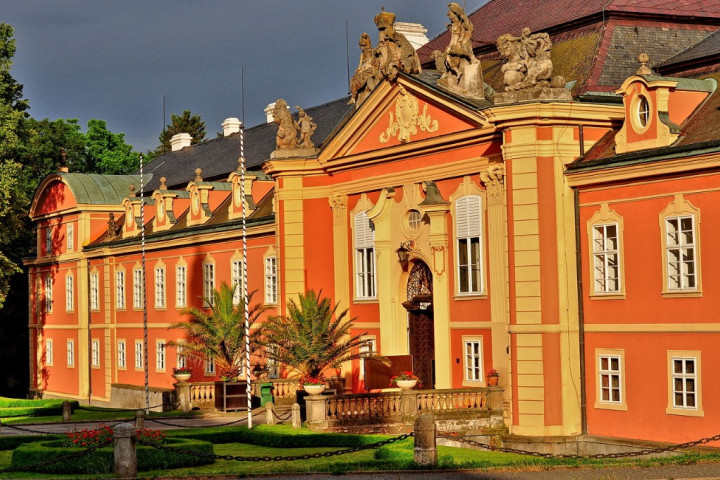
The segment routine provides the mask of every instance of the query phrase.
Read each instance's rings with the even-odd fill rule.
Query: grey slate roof
[[[659,70],[668,69],[672,66],[683,63],[690,63],[708,57],[720,55],[720,29],[700,42],[669,58],[659,65]]]
[[[145,172],[154,174],[152,180],[148,182],[148,192],[158,188],[160,177],[166,177],[166,184],[169,189],[184,189],[187,184],[195,178],[195,168],[202,168],[202,178],[207,181],[225,180],[230,172],[237,170],[240,153],[240,134],[236,133],[225,137],[212,139],[181,150],[160,155],[144,167]],[[270,154],[275,148],[275,138],[278,125],[264,123],[245,130],[245,146],[246,168],[250,170],[260,170],[260,165],[270,158]],[[353,111],[353,106],[347,104],[349,96],[318,106],[304,109],[317,125],[317,129],[312,138],[316,146],[320,146],[348,114]],[[296,119],[296,113],[292,116]]]

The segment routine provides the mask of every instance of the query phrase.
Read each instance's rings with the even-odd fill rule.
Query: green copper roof
[[[111,204],[115,205],[120,204],[129,193],[129,188],[131,185],[135,187],[136,194],[139,195],[140,181],[140,175],[108,175],[92,174],[70,173],[60,173],[61,177],[71,190],[78,204]],[[152,174],[146,174],[144,180],[146,185],[152,178]],[[146,196],[153,192],[146,191]]]

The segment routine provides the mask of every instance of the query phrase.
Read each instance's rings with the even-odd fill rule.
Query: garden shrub
[[[50,435],[35,434],[31,435],[22,435],[4,436],[0,436],[0,451],[12,450],[23,444],[28,443],[36,442],[44,440],[45,441],[59,437],[59,435]]]
[[[64,400],[60,399],[40,399],[34,400],[0,397],[0,417],[36,416],[59,415],[62,413],[62,404]],[[76,409],[80,405],[77,400],[70,400],[71,408]]]
[[[68,459],[33,469],[34,472],[72,474],[91,474],[112,473],[114,466],[114,456],[113,445],[99,448],[92,453]],[[142,445],[137,445],[138,471],[187,467],[213,463],[213,459]],[[11,468],[17,468],[42,462],[55,458],[63,457],[82,450],[74,447],[65,447],[66,440],[53,440],[30,443],[21,445],[14,450],[11,463]],[[214,454],[212,444],[204,441],[181,438],[167,439],[167,447],[183,449],[203,454]]]

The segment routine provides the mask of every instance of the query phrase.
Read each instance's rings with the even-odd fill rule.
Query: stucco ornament
[[[382,78],[379,68],[379,58],[372,46],[372,42],[368,33],[363,33],[358,42],[361,53],[358,67],[355,72],[350,81],[350,87],[351,99],[349,104],[355,104],[356,107],[366,99]]]
[[[389,126],[385,131],[380,134],[379,141],[386,144],[393,137],[397,135],[397,139],[402,143],[408,142],[412,137],[418,133],[418,127],[420,131],[435,132],[439,128],[437,120],[433,120],[427,113],[427,102],[423,107],[422,115],[420,113],[418,100],[401,87],[399,91],[399,95],[395,103],[395,114],[389,111]]]
[[[395,80],[399,72],[410,74],[416,74],[421,72],[420,60],[415,50],[405,36],[401,33],[395,31],[394,26],[396,15],[390,12],[385,12],[383,7],[381,13],[375,16],[374,20],[379,32],[379,37],[378,46],[375,50],[375,56],[378,57],[379,69],[383,77],[391,81]]]
[[[272,112],[274,121],[278,126],[278,130],[276,136],[276,147],[278,150],[285,149],[291,149],[296,148],[298,144],[297,135],[297,131],[291,115],[288,109],[287,102],[283,99],[278,99],[276,102]]]
[[[485,186],[488,193],[491,197],[493,197],[501,195],[503,191],[505,171],[504,166],[500,164],[494,164],[489,166],[488,170],[480,173],[481,180]]]
[[[481,62],[474,56],[472,42],[473,25],[465,13],[464,9],[458,3],[449,3],[448,8],[448,16],[451,22],[447,27],[451,34],[451,40],[444,52],[434,51],[432,56],[435,60],[436,66],[442,75],[436,84],[446,89],[467,96],[478,98],[484,98],[484,87]]]

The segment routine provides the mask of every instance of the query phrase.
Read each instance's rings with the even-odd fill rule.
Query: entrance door
[[[434,326],[432,284],[432,274],[429,268],[424,262],[418,261],[413,266],[409,275],[407,287],[407,301],[403,304],[408,312],[408,324],[409,346],[410,353],[413,357],[413,371],[422,381],[425,388],[434,388],[435,381],[434,374]]]

